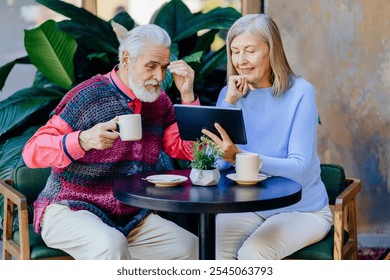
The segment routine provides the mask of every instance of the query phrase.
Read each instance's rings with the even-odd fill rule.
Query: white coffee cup
[[[236,175],[238,179],[257,179],[258,177],[259,171],[262,165],[262,161],[259,155],[255,153],[244,152],[236,154],[236,162],[235,167],[236,171]]]
[[[128,114],[126,115],[122,115],[118,117],[119,119],[118,123],[119,127],[119,131],[118,133],[122,141],[133,141],[140,140],[142,137],[142,126],[141,115],[139,114]]]

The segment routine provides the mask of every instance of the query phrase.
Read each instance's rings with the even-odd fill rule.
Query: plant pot
[[[217,185],[220,178],[220,173],[219,169],[205,170],[196,169],[192,168],[190,174],[190,178],[192,182],[192,184],[197,185],[204,186],[208,186]]]

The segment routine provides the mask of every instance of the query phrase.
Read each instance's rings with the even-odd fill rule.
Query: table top
[[[222,171],[218,185],[212,186],[194,186],[189,178],[190,169],[177,170],[137,174],[121,178],[115,180],[113,187],[114,195],[117,199],[123,203],[137,207],[146,208],[153,210],[187,213],[223,213],[255,211],[275,209],[293,204],[297,202],[301,199],[301,186],[294,181],[281,177],[271,177],[254,185],[239,185],[225,176],[235,170]],[[172,174],[186,176],[188,180],[175,187],[157,187],[151,183],[141,179],[154,174]]]

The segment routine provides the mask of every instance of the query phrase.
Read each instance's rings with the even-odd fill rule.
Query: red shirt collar
[[[138,99],[136,97],[133,91],[124,84],[117,75],[118,65],[116,65],[111,72],[110,72],[105,75],[127,98],[128,105],[133,109],[134,113],[140,114],[139,113],[141,112],[142,102]]]

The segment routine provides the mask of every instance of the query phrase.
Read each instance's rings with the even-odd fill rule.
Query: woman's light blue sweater
[[[263,161],[261,172],[274,176],[282,176],[293,180],[302,185],[302,199],[293,205],[279,209],[257,212],[265,218],[277,213],[289,211],[306,211],[313,212],[323,209],[328,203],[328,197],[323,183],[320,178],[320,163],[317,152],[317,137],[318,115],[316,103],[315,91],[312,85],[302,78],[296,78],[293,86],[280,96],[276,97],[272,95],[271,88],[252,89],[247,96],[239,100],[236,106],[224,101],[228,87],[222,88],[216,106],[223,107],[237,107],[242,109],[248,141],[246,145],[237,145],[244,151],[254,152],[259,154]],[[231,164],[220,160],[217,163],[221,169],[227,169]]]

